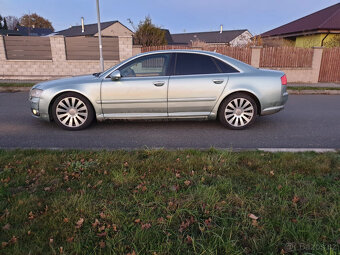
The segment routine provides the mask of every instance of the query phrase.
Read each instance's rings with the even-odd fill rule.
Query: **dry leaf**
[[[300,198],[296,196],[294,196],[292,200],[293,203],[295,203],[299,202]]]
[[[44,191],[50,191],[52,189],[50,187],[46,187],[45,186]]]
[[[53,238],[50,238],[49,241],[49,243],[53,243],[54,239],[53,241]]]
[[[150,223],[145,223],[147,224],[142,224],[141,227],[143,229],[148,229],[152,226],[151,225]]]
[[[2,248],[4,248],[9,244],[7,242],[2,242]]]
[[[105,229],[105,225],[102,226],[98,228],[98,232],[104,231]]]
[[[252,221],[252,225],[256,227],[258,226],[258,224],[257,220],[253,219]]]
[[[248,217],[254,220],[256,220],[260,217],[258,217],[253,214],[248,214]]]
[[[99,242],[100,249],[101,248],[105,248],[106,245],[105,240],[104,242],[103,240]]]
[[[77,221],[76,226],[77,230],[78,229],[82,227],[84,220],[85,219],[81,218]]]
[[[101,211],[100,216],[103,220],[104,219],[106,218],[106,215],[102,212]]]
[[[30,220],[34,219],[34,215],[32,211],[30,211],[28,215],[30,216],[28,217]]]
[[[5,230],[9,230],[10,228],[10,224],[8,223],[4,225],[2,229]]]
[[[114,223],[112,227],[115,232],[117,232],[117,227]]]
[[[186,238],[186,243],[188,244],[192,244],[192,239],[188,234]]]
[[[69,221],[69,219],[68,218],[64,218],[63,221],[64,223],[68,223]]]
[[[67,242],[73,242],[74,238],[73,236],[68,238],[67,237]]]
[[[191,183],[191,181],[187,180],[183,182],[185,183],[184,184],[187,186],[189,186]]]
[[[100,224],[99,220],[97,219],[96,218],[94,223],[92,223],[92,227],[95,228]]]
[[[274,171],[270,171],[270,175],[273,176],[274,176]]]
[[[135,222],[136,223],[140,223],[141,220],[139,219],[135,219],[134,223]]]

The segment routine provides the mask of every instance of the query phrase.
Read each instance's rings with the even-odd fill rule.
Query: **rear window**
[[[218,66],[222,73],[235,73],[240,72],[228,64],[224,62],[221,61],[221,60],[214,58],[214,60]]]
[[[220,71],[215,63],[210,56],[198,54],[184,53],[178,53],[177,56],[176,66],[175,71],[175,75],[183,75],[204,74],[209,74],[220,73]]]

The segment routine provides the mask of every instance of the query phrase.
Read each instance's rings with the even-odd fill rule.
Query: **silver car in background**
[[[137,55],[101,73],[44,82],[37,84],[31,89],[29,97],[32,114],[48,121],[55,121],[57,125],[68,130],[78,130],[86,128],[96,119],[100,121],[107,119],[166,119],[171,118],[218,119],[226,127],[232,129],[242,129],[251,125],[259,115],[265,115],[275,113],[283,109],[288,97],[286,85],[287,81],[284,72],[258,69],[232,58],[213,52],[186,50],[168,50],[150,52]]]

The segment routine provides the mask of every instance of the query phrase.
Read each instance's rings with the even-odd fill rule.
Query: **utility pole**
[[[100,59],[100,64],[101,72],[105,71],[104,70],[104,61],[102,51],[102,43],[101,32],[100,15],[99,4],[99,0],[96,0],[97,12],[98,31],[99,39],[99,43]]]

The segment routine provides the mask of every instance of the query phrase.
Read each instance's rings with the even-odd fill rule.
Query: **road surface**
[[[291,95],[284,110],[276,114],[259,118],[249,129],[238,131],[225,129],[216,121],[111,121],[100,123],[96,123],[86,130],[74,132],[62,130],[53,123],[48,123],[32,117],[27,99],[28,92],[20,92],[16,93],[0,93],[0,148],[50,148],[61,149],[66,148],[89,149],[127,149],[150,148],[166,148],[170,149],[185,148],[194,148],[205,149],[211,147],[229,149],[283,148],[331,148],[340,149],[340,95]]]

